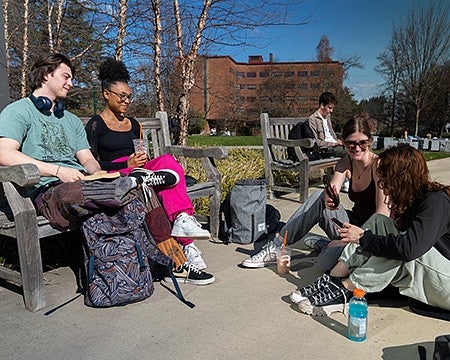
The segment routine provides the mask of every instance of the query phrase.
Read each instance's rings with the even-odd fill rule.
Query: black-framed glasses
[[[365,150],[370,144],[370,140],[362,140],[360,141],[345,141],[345,146],[350,149],[356,149],[357,145],[358,146],[363,150]]]
[[[120,102],[126,102],[128,100],[130,103],[134,101],[133,95],[131,94],[121,94],[109,89],[106,89],[110,92],[114,94],[119,98]]]

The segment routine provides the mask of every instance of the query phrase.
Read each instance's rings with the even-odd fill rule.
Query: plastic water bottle
[[[351,299],[349,303],[348,319],[348,323],[347,336],[350,340],[359,342],[366,340],[367,328],[368,305],[364,296],[365,294],[363,289],[355,289],[353,293],[354,296]]]

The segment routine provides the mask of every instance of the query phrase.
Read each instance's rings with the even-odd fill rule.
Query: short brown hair
[[[59,65],[63,63],[69,67],[72,72],[72,76],[74,76],[75,71],[74,67],[69,58],[64,55],[57,53],[49,53],[40,55],[33,65],[29,74],[28,75],[28,84],[31,92],[41,87],[44,80],[45,76],[54,72]]]

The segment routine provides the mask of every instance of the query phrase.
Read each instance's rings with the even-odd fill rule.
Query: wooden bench
[[[289,140],[288,136],[290,129],[296,124],[309,119],[305,117],[293,118],[295,117],[276,118],[272,118],[266,113],[261,113],[260,116],[262,135],[265,163],[265,172],[268,184],[268,195],[270,199],[274,199],[274,191],[287,192],[299,192],[299,202],[304,202],[308,196],[309,180],[309,176],[310,172],[318,169],[324,169],[330,176],[334,167],[339,158],[334,157],[325,159],[310,161],[307,156],[300,147],[312,148],[315,142],[315,139],[309,139]],[[299,172],[300,176],[299,184],[298,188],[275,185],[273,171],[295,172]],[[295,162],[288,159],[287,150],[288,147],[293,147],[297,156],[300,161]]]
[[[44,293],[43,272],[39,239],[62,233],[51,226],[43,216],[37,216],[34,206],[30,198],[21,195],[21,188],[34,185],[39,181],[40,175],[37,167],[32,164],[19,165],[6,167],[0,166],[0,235],[17,239],[20,268],[20,273],[0,265],[0,278],[18,285],[22,286],[25,306],[29,311],[36,311],[46,306]],[[188,187],[188,195],[192,199],[208,196],[210,200],[210,211],[209,218],[211,235],[216,239],[219,231],[221,195],[221,177],[215,165],[215,159],[223,159],[228,156],[227,149],[219,147],[201,148],[191,148],[171,145],[167,114],[163,112],[157,112],[155,118],[138,119],[142,125],[144,134],[150,134],[153,154],[157,156],[168,153],[178,156],[201,159],[207,177],[207,181]],[[83,119],[84,123],[89,119]]]

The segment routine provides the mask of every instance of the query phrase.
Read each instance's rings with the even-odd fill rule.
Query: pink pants
[[[194,215],[194,210],[193,205],[187,194],[184,169],[172,155],[168,154],[164,154],[145,163],[146,164],[142,167],[148,170],[157,171],[155,170],[169,169],[175,171],[178,175],[180,179],[178,184],[173,187],[167,188],[155,189],[162,205],[170,221],[173,222],[180,213],[184,212],[190,215]],[[177,238],[177,241],[183,246],[192,243],[194,239],[186,238]],[[127,176],[133,168],[125,168],[118,171]],[[114,160],[114,162],[126,161],[128,156]]]

